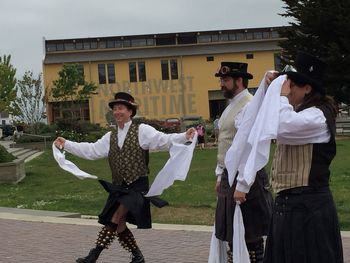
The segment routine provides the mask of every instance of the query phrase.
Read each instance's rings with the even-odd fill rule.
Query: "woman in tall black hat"
[[[326,95],[322,80],[324,75],[325,65],[321,60],[307,53],[299,52],[296,58],[294,67],[290,67],[285,73],[288,79],[282,85],[280,101],[280,114],[277,138],[277,146],[272,164],[271,177],[272,186],[277,195],[275,200],[274,211],[267,240],[264,263],[298,263],[302,262],[315,263],[338,263],[343,262],[342,245],[337,215],[334,202],[329,187],[330,171],[329,167],[336,153],[335,130],[336,107],[334,101]]]
[[[156,130],[151,126],[144,124],[136,124],[132,120],[136,113],[137,109],[137,105],[134,99],[130,94],[122,92],[118,92],[109,104],[117,123],[116,129],[104,135],[101,139],[94,143],[77,143],[58,137],[55,142],[56,146],[65,150],[77,156],[90,160],[108,157],[109,163],[112,173],[112,183],[100,180],[101,185],[110,193],[104,208],[99,216],[99,221],[103,226],[97,237],[96,246],[92,248],[87,256],[76,260],[79,263],[92,263],[96,262],[101,252],[108,247],[116,237],[122,247],[131,253],[132,257],[131,263],[141,263],[145,262],[144,258],[138,246],[132,233],[127,226],[126,222],[133,224],[142,229],[151,228],[151,224],[150,201],[158,206],[164,205],[164,201],[154,198],[149,199],[143,196],[149,191],[148,175],[149,171],[148,164],[148,149],[168,149],[173,142],[181,143],[185,143],[192,138],[195,132],[194,128],[189,129],[185,133],[173,134],[165,134]]]

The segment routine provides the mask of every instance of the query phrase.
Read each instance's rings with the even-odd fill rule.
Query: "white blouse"
[[[139,133],[138,137],[141,148],[145,150],[165,150],[170,148],[173,143],[183,143],[187,142],[185,134],[187,133],[180,133],[166,134],[158,131],[150,125],[144,124],[140,124],[139,129]],[[79,143],[67,140],[66,139],[65,146],[65,150],[75,155],[85,159],[94,160],[107,157],[109,152],[110,144],[110,140],[111,132],[108,132],[100,139],[94,143],[90,143],[84,142]],[[127,122],[123,129],[118,127],[118,146],[122,148],[128,131],[132,122],[132,121]]]

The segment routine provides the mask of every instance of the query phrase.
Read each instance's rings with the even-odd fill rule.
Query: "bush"
[[[17,158],[12,155],[13,154],[8,153],[6,149],[1,145],[0,146],[0,163],[10,162],[15,159]]]

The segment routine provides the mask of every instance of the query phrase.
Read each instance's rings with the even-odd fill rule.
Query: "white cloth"
[[[52,146],[53,154],[54,158],[62,169],[71,173],[80,179],[90,178],[95,179],[97,179],[97,176],[92,175],[85,172],[79,169],[75,164],[70,161],[65,159],[65,152],[62,153],[53,143]]]
[[[248,250],[246,245],[245,238],[245,230],[243,222],[243,219],[241,211],[240,206],[239,204],[236,204],[233,220],[233,227],[234,231],[232,243],[233,245],[233,262],[246,263],[250,263],[250,259]]]
[[[163,149],[170,148],[170,158],[166,164],[156,177],[147,196],[153,196],[161,193],[167,188],[173,184],[175,180],[185,180],[187,176],[197,139],[197,135],[196,133],[190,145],[183,145],[187,141],[185,133],[175,134],[167,134],[160,132],[148,125],[144,124],[140,124],[139,129],[139,143],[142,149]],[[95,143],[78,143],[66,140],[65,145],[65,150],[75,155],[85,159],[93,160],[107,157],[109,152],[111,131],[110,131]],[[53,153],[57,162],[65,170],[80,178],[93,178],[91,175],[81,170],[73,163],[65,159],[63,154],[53,145]],[[118,146],[122,147],[128,130],[130,126],[131,122],[129,122],[123,127],[121,137],[119,137],[120,130],[118,130]],[[120,141],[123,144],[119,145]]]
[[[227,242],[222,241],[216,238],[215,231],[215,225],[214,223],[210,246],[209,253],[208,263],[223,263],[227,262]]]
[[[286,77],[287,76],[281,76],[277,78],[271,83],[269,88],[266,93],[267,84],[266,84],[264,76],[255,95],[252,100],[246,108],[238,130],[232,143],[226,155],[225,161],[225,165],[228,171],[230,185],[232,186],[237,171],[239,172],[237,185],[236,189],[244,192],[248,192],[250,188],[241,190],[238,186],[239,183],[245,180],[245,185],[251,186],[255,179],[256,171],[260,170],[267,162],[269,155],[270,143],[270,139],[276,137],[278,126],[278,117],[280,97],[280,92],[282,84]],[[262,159],[257,159],[258,153],[260,158]],[[257,150],[258,145],[259,147],[259,154]],[[276,103],[271,103],[272,101]]]
[[[190,145],[187,145],[175,143],[170,147],[170,158],[162,169],[157,175],[152,184],[148,192],[145,196],[147,197],[161,195],[163,191],[173,184],[175,180],[185,181],[188,173],[193,155],[193,152],[196,145],[198,134],[196,133]]]
[[[277,138],[278,143],[282,144],[293,145],[301,145],[311,143],[324,143],[329,142],[330,138],[330,133],[328,127],[326,123],[326,119],[322,111],[315,107],[311,107],[303,110],[299,112],[294,111],[293,107],[289,103],[288,99],[284,96],[281,96],[280,101],[281,106],[280,111],[279,124]]]
[[[154,128],[146,124],[139,124],[139,135],[138,137],[141,148],[145,150],[168,150],[173,143],[184,143],[187,141],[185,133],[166,134],[158,131]],[[108,157],[109,150],[110,144],[110,140],[111,132],[107,132],[101,139],[94,143],[87,143],[85,142],[79,143],[66,140],[65,145],[65,150],[79,157],[90,160],[94,160]],[[119,141],[123,141],[123,135],[120,135],[118,129],[118,147],[119,145]],[[128,132],[128,126],[124,126],[124,132]],[[123,145],[119,146],[122,147]]]

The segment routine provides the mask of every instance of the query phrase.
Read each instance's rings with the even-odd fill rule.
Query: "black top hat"
[[[294,65],[296,69],[292,70],[291,68],[287,69],[284,73],[293,81],[297,84],[305,85],[308,84],[317,90],[323,95],[325,95],[325,90],[323,86],[323,78],[326,65],[324,62],[314,56],[304,52],[298,52]]]
[[[252,74],[248,73],[247,70],[248,65],[247,63],[237,62],[221,62],[221,67],[220,67],[215,75],[215,77],[221,77],[228,76],[236,78],[237,77],[241,77],[247,79],[253,79],[253,78]]]
[[[130,94],[123,92],[119,92],[115,94],[114,99],[115,100],[111,100],[108,104],[111,109],[112,109],[115,104],[123,104],[127,106],[128,108],[132,109],[132,113],[131,117],[134,117],[136,114],[137,106],[139,106],[135,103],[135,99]]]

